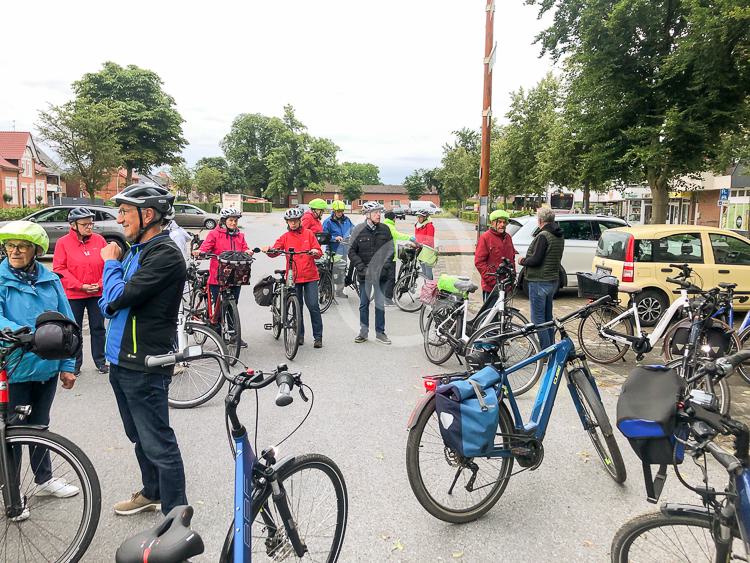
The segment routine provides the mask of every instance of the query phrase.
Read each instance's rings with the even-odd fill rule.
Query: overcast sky
[[[239,113],[281,114],[283,105],[290,102],[312,135],[328,137],[340,147],[339,161],[371,162],[379,166],[383,183],[399,183],[415,168],[436,166],[440,162],[442,145],[451,139],[451,131],[463,127],[480,128],[481,118],[485,7],[484,0],[323,0],[174,2],[133,0],[123,3],[34,1],[33,32],[18,13],[16,24],[3,26],[0,59],[0,130],[33,130],[39,109],[71,99],[70,84],[87,72],[97,71],[109,59],[122,65],[133,64],[158,72],[185,120],[184,131],[189,144],[183,154],[190,165],[203,156],[221,155],[220,142]],[[496,6],[495,29],[498,53],[493,82],[494,114],[499,117],[507,111],[510,90],[533,86],[552,66],[548,59],[538,59],[539,48],[531,43],[542,25],[536,18],[536,9],[518,0],[500,0]]]

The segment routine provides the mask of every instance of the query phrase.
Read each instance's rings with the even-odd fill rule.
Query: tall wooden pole
[[[479,191],[480,205],[479,212],[478,237],[487,229],[488,221],[488,202],[490,171],[490,149],[492,112],[491,108],[492,96],[492,68],[494,64],[495,48],[493,37],[495,4],[493,0],[487,0],[486,11],[486,31],[485,44],[483,103],[481,137],[481,157]]]

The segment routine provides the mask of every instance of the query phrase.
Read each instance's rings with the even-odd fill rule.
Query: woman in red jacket
[[[103,374],[108,372],[104,351],[105,341],[104,319],[97,303],[102,294],[102,276],[104,264],[99,252],[108,245],[106,240],[100,235],[93,232],[95,214],[85,207],[73,208],[68,215],[70,226],[70,232],[59,239],[56,244],[53,259],[53,271],[59,276],[78,326],[83,326],[84,312],[88,311],[91,351],[94,362],[98,371]],[[79,375],[82,362],[83,354],[80,350],[76,358],[75,375]]]
[[[511,235],[505,231],[510,217],[507,211],[501,210],[495,210],[489,216],[489,229],[480,236],[475,253],[475,265],[480,274],[484,300],[491,294],[497,282],[497,278],[493,275],[501,264],[505,257],[511,262],[511,266],[515,268],[515,257],[516,251],[513,244]]]
[[[434,248],[435,242],[435,229],[430,217],[430,211],[423,209],[416,212],[417,218],[417,222],[415,225],[415,238],[417,243]],[[421,266],[423,274],[426,279],[433,280],[433,274],[432,266],[422,263]]]
[[[301,225],[302,211],[296,207],[285,211],[284,218],[287,224],[287,231],[267,251],[269,256],[275,256],[274,249],[283,250],[293,249],[297,252],[311,252],[311,254],[295,255],[293,273],[297,296],[300,303],[300,322],[299,345],[304,344],[304,322],[301,305],[306,304],[311,319],[314,341],[314,348],[322,348],[323,325],[318,298],[319,273],[314,259],[322,255],[322,250],[313,232]],[[289,260],[287,259],[287,272],[289,267]]]

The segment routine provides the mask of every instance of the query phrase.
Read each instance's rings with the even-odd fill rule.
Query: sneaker
[[[131,515],[146,511],[157,511],[161,509],[161,505],[159,500],[152,500],[148,499],[139,492],[135,492],[128,501],[122,501],[114,505],[114,510],[117,515]]]
[[[300,336],[299,338],[298,336],[298,346],[303,346],[304,344],[304,337]]]
[[[348,299],[348,295],[342,291],[338,292],[336,292],[335,295],[336,297],[341,298]]]
[[[384,306],[387,307],[392,307],[396,306],[395,302],[391,299],[386,299],[384,302]]]
[[[322,343],[322,339],[315,339],[314,342],[314,348],[321,348],[323,347]]]
[[[21,522],[27,520],[30,516],[30,512],[29,508],[26,504],[25,499],[24,500],[24,506],[22,512],[18,516],[11,518],[9,518],[10,521],[15,522]]]
[[[355,343],[363,343],[367,341],[368,339],[369,338],[365,335],[359,334],[354,340]]]
[[[79,493],[79,488],[68,483],[62,478],[54,478],[54,477],[44,483],[38,485],[35,494],[38,496],[54,496],[58,498],[66,498],[74,496]]]
[[[240,344],[239,342],[240,348],[244,348],[243,349],[248,347],[248,345],[244,340],[240,339]]]
[[[102,364],[96,368],[98,372],[102,374],[106,374],[109,373],[109,366],[106,364]]]
[[[376,340],[381,343],[384,344],[389,345],[393,343],[391,341],[385,333],[381,333],[376,335]]]

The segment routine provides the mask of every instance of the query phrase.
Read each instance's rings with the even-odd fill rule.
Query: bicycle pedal
[[[264,325],[264,329],[267,330],[272,330],[273,326],[272,323],[265,323]]]

